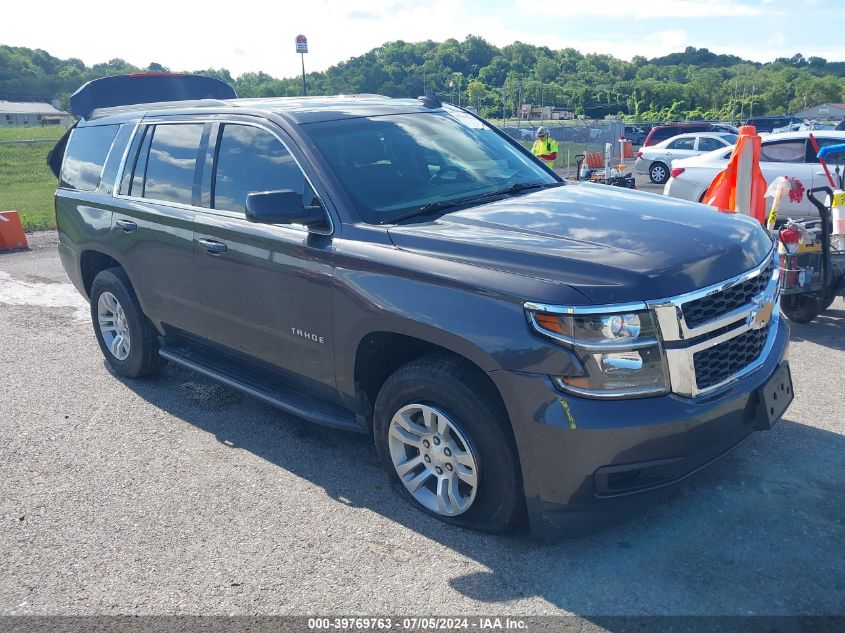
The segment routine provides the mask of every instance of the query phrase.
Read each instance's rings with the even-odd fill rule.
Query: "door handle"
[[[123,219],[119,219],[114,223],[126,233],[130,233],[138,229],[137,225],[134,221]]]
[[[227,244],[218,241],[202,238],[198,239],[198,243],[206,249],[209,254],[216,255],[227,252]]]

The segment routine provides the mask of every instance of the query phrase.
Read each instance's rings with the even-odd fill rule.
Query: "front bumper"
[[[527,506],[532,533],[541,539],[583,535],[597,530],[641,503],[649,492],[677,483],[728,452],[755,431],[765,427],[758,389],[773,375],[785,357],[789,335],[787,323],[781,319],[775,340],[763,363],[754,371],[718,392],[692,399],[672,394],[659,397],[613,401],[581,398],[558,392],[547,376],[509,371],[493,371],[490,375],[501,392],[512,423],[520,459]]]

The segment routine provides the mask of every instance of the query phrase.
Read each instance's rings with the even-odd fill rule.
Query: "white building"
[[[70,120],[70,115],[46,103],[0,101],[0,127],[17,126],[33,126],[43,124],[57,124]]]

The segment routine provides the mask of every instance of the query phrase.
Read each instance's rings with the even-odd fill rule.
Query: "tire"
[[[524,517],[524,500],[518,456],[509,423],[493,387],[477,374],[477,370],[461,360],[434,354],[405,364],[387,379],[377,397],[374,414],[374,437],[378,455],[394,486],[411,504],[424,512],[450,524],[493,533],[505,532],[516,526]],[[413,427],[419,436],[414,446],[404,444],[409,434],[399,438],[394,420],[400,413],[417,422]],[[426,413],[417,409],[431,409],[438,424],[448,426],[450,430],[426,435],[424,421]],[[428,477],[413,495],[400,477],[396,463],[401,467],[416,461],[417,465],[403,476],[412,485],[421,478]],[[440,505],[442,481],[457,482],[450,496],[450,500],[459,496],[468,507],[449,501]],[[474,461],[475,487],[467,485],[463,478],[473,479],[466,460]],[[439,435],[444,436],[439,446],[434,446]],[[430,456],[427,464],[422,461],[425,456]],[[428,449],[423,445],[430,440]]]
[[[821,299],[820,308],[820,313],[827,311],[831,306],[835,300],[837,296],[837,292],[833,288],[829,288],[824,291]]]
[[[808,323],[817,317],[820,312],[821,305],[818,297],[813,294],[796,294],[781,296],[781,310],[790,321],[801,324]]]
[[[117,374],[131,378],[142,377],[156,372],[165,364],[159,354],[159,345],[156,331],[143,312],[137,297],[125,272],[120,268],[112,268],[100,272],[93,281],[90,293],[90,310],[95,336],[106,361]],[[117,339],[120,334],[124,334],[125,346]]]
[[[670,174],[669,169],[663,162],[654,162],[649,168],[649,177],[652,183],[659,184],[663,184],[668,181]]]

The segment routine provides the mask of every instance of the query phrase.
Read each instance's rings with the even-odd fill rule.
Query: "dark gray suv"
[[[758,222],[692,203],[597,185],[568,186],[527,151],[477,116],[428,96],[415,101],[363,96],[236,100],[230,88],[209,80],[155,76],[96,80],[80,89],[71,101],[82,120],[55,148],[50,160],[60,179],[55,201],[62,262],[75,286],[90,300],[94,334],[112,370],[131,379],[157,372],[166,360],[184,365],[313,422],[373,435],[378,454],[397,489],[415,506],[452,524],[503,532],[527,516],[538,536],[583,532],[647,492],[677,482],[727,452],[755,430],[770,428],[793,398],[785,354],[789,331],[778,310],[779,274],[773,242]]]

